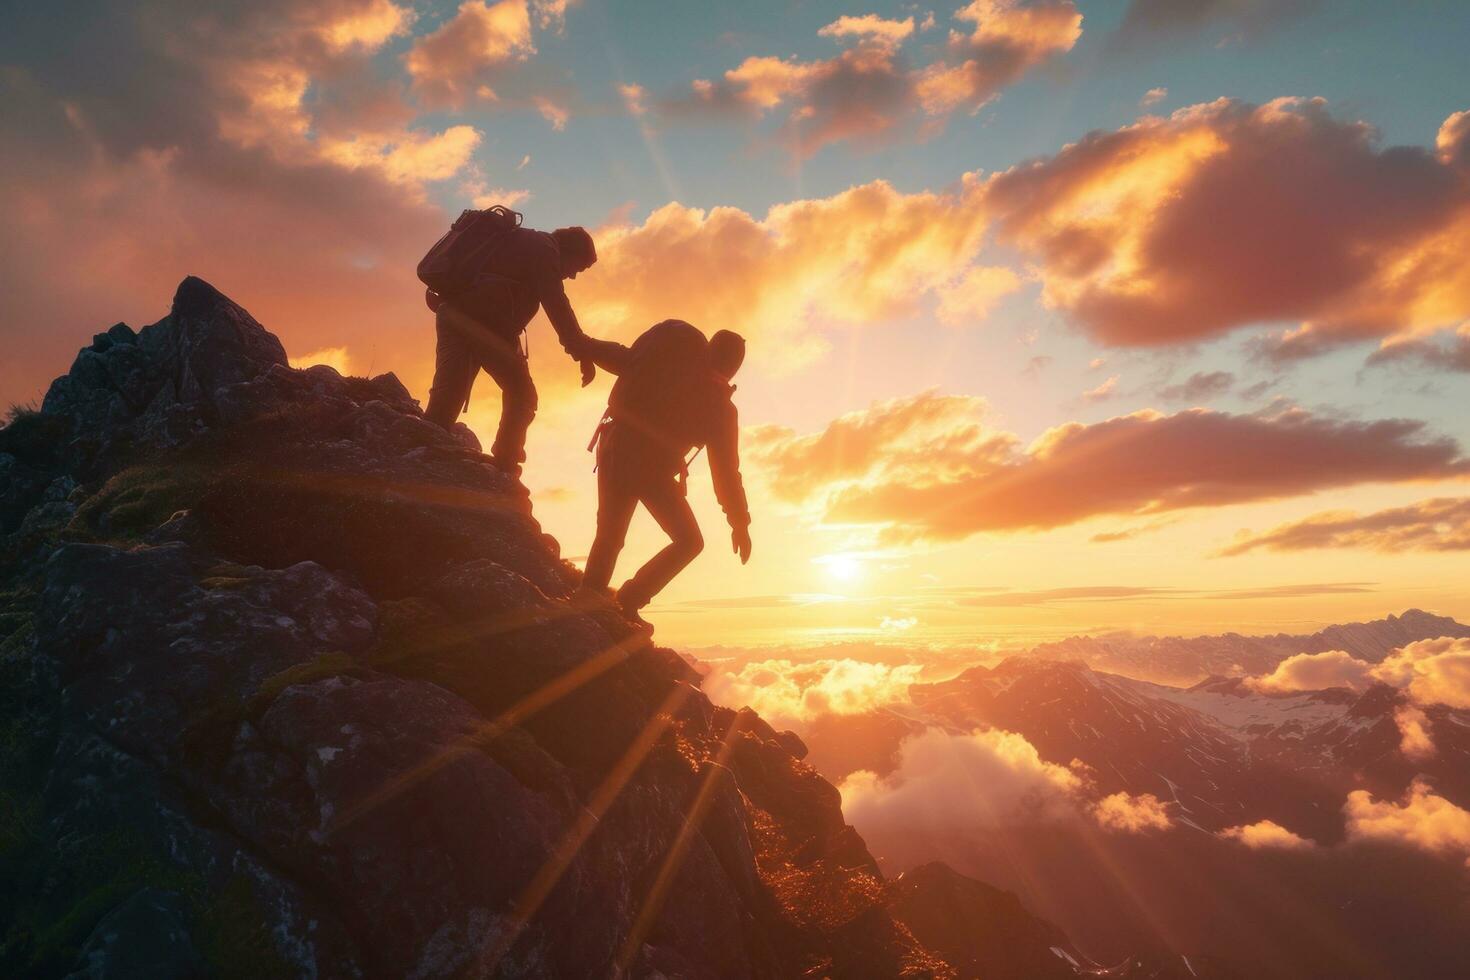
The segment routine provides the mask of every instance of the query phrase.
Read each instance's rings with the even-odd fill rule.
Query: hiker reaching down
[[[590,384],[595,369],[583,350],[587,340],[567,297],[563,283],[597,261],[594,243],[586,229],[571,226],[547,233],[520,226],[520,214],[503,208],[465,212],[419,265],[419,277],[430,287],[427,301],[436,315],[436,368],[424,416],[448,430],[467,406],[473,383],[482,367],[502,389],[502,413],[490,455],[497,468],[518,476],[524,461],[527,432],[537,410],[538,397],[521,344],[523,334],[538,309],[544,309],[565,351],[582,365],[582,385]]]
[[[616,600],[625,616],[644,628],[648,626],[638,612],[703,550],[703,538],[687,498],[686,484],[691,451],[707,450],[714,491],[730,525],[733,550],[745,564],[751,554],[750,516],[739,467],[738,445],[739,425],[730,381],[744,360],[745,342],[739,335],[722,329],[707,341],[701,331],[686,322],[670,319],[651,327],[630,346],[588,338],[584,351],[597,367],[617,376],[607,408],[589,449],[596,449],[598,480],[597,532],[586,565],[582,589],[585,597],[605,596],[633,514],[641,501],[671,540],[618,590]]]

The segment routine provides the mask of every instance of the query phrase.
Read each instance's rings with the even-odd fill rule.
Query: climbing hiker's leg
[[[684,485],[671,475],[646,482],[640,496],[643,503],[670,539],[670,543],[645,564],[618,592],[619,602],[626,610],[635,611],[641,609],[702,551],[704,543],[697,521],[687,499]]]
[[[528,431],[538,408],[538,395],[529,371],[528,361],[516,343],[488,330],[482,362],[486,371],[496,380],[502,391],[502,406],[500,422],[490,453],[497,466],[508,472],[518,475],[526,458],[525,447]]]
[[[619,555],[624,545],[627,531],[638,502],[637,490],[616,465],[609,465],[604,455],[599,453],[597,531],[586,562],[582,589],[601,593],[607,590]]]
[[[480,369],[480,359],[470,345],[461,329],[453,322],[456,317],[464,317],[447,304],[442,304],[436,314],[436,355],[435,370],[427,407],[424,412],[426,418],[446,429],[452,428],[462,411],[469,396],[474,380]]]

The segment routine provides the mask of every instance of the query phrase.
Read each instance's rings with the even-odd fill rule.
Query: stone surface
[[[489,464],[468,429],[447,433],[428,423],[397,377],[345,378],[327,366],[293,371],[278,340],[206,282],[182,282],[168,317],[135,333],[123,324],[96,336],[35,412],[0,430],[0,545],[8,559],[0,593],[1,775],[21,817],[0,826],[0,972],[7,975],[409,977],[669,977],[952,977],[953,970],[894,917],[877,864],[842,815],[837,791],[801,760],[806,746],[753,715],[711,706],[692,667],[673,651],[656,648],[609,610],[586,611],[568,602],[580,577],[532,518],[525,489]]]

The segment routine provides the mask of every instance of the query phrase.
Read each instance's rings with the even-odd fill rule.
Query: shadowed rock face
[[[427,422],[396,377],[344,378],[328,367],[291,370],[279,341],[206,282],[183,282],[168,317],[136,333],[122,324],[98,336],[47,394],[42,410],[0,429],[0,717],[0,772],[9,800],[0,845],[0,971],[8,975],[193,975],[610,977],[955,976],[954,969],[900,922],[872,855],[842,817],[838,792],[801,760],[806,747],[753,715],[712,706],[679,655],[651,646],[609,613],[579,613],[566,601],[579,577],[532,518],[524,489],[490,466],[466,428],[451,435]]]

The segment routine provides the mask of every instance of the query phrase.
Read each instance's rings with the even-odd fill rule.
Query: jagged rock
[[[0,431],[0,532],[25,531],[33,561],[8,565],[0,602],[6,617],[0,700],[24,736],[0,745],[0,774],[26,814],[23,846],[0,848],[0,972],[116,975],[132,952],[173,951],[146,970],[329,977],[606,976],[716,978],[952,976],[893,915],[877,864],[842,815],[837,791],[805,763],[802,740],[747,713],[715,708],[697,688],[698,673],[675,652],[653,647],[612,610],[586,611],[568,602],[578,577],[531,516],[526,489],[487,462],[467,428],[448,433],[428,423],[397,377],[345,378],[329,367],[291,370],[279,341],[215,288],[193,277],[181,283],[168,317],[135,333],[121,324],[98,336],[47,394],[42,411]],[[59,940],[42,943],[28,922],[62,921]]]
[[[103,918],[83,948],[80,967],[68,976],[68,980],[121,980],[146,977],[161,980],[188,980],[203,973],[204,965],[190,938],[185,901],[180,894],[149,887],[141,889]]]
[[[1027,912],[1015,895],[967,877],[937,861],[907,871],[890,884],[894,912],[923,944],[945,958],[963,980],[1059,980],[1076,975],[1065,960],[1051,950],[1070,948],[1066,937],[1059,929]]]

